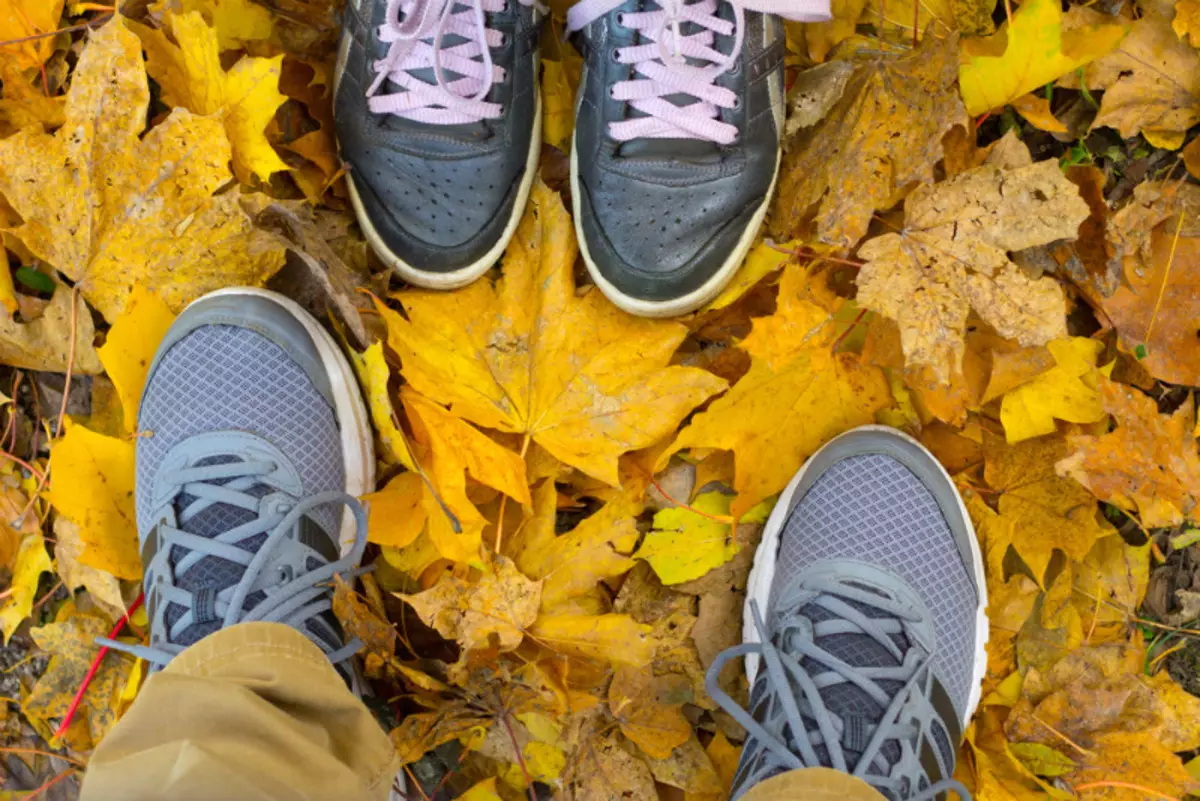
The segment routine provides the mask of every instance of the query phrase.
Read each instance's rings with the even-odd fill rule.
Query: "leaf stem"
[[[498,554],[501,552],[503,537],[504,515],[508,498],[507,494],[502,494],[498,515],[494,552]],[[520,457],[523,463],[532,439],[528,431],[524,436],[520,453]]]

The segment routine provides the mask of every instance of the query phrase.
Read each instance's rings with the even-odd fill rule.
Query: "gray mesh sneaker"
[[[979,701],[986,660],[986,594],[981,555],[970,520],[949,476],[923,445],[891,429],[871,425],[838,437],[815,454],[792,480],[769,519],[749,580],[744,644],[720,655],[707,674],[710,694],[750,732],[734,782],[734,799],[754,784],[791,768],[824,766],[858,776],[895,801],[930,800],[953,788],[965,799],[967,790],[951,778],[960,739]],[[723,664],[744,655],[751,689],[749,710],[740,709],[716,684]]]
[[[136,462],[136,507],[150,635],[149,647],[106,643],[163,666],[187,646],[225,626],[255,620],[284,622],[305,634],[336,663],[348,659],[357,643],[346,644],[331,611],[331,578],[354,573],[366,545],[365,515],[356,498],[374,487],[373,437],[353,372],[329,334],[293,301],[260,289],[228,289],[208,295],[189,306],[171,326],[152,363],[139,410]]]
[[[578,97],[571,166],[574,219],[583,257],[595,283],[621,309],[644,316],[668,316],[690,312],[714,298],[732,278],[755,239],[774,190],[784,118],[784,30],[779,17],[813,22],[829,18],[829,0],[582,0],[569,10],[568,29],[582,32],[575,40],[586,61]]]
[[[534,0],[352,0],[346,3],[341,43],[334,76],[335,122],[352,202],[365,236],[379,256],[408,282],[433,289],[450,289],[470,283],[496,263],[519,223],[532,185],[541,146],[541,100],[538,82],[538,15]]]

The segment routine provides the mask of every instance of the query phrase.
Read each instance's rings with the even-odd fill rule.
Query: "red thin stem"
[[[507,712],[502,718],[504,724],[515,752],[526,783],[530,801],[537,801],[533,786],[533,782],[528,771],[523,754],[518,744],[513,730],[508,720]]]
[[[691,512],[708,519],[727,525],[731,525],[735,522],[732,516],[717,516],[709,514],[690,505],[679,501],[674,498],[651,476],[650,482],[664,497],[668,501],[677,507]]]
[[[831,348],[831,352],[836,352],[837,349],[849,334],[856,328],[868,311],[867,309],[861,309],[858,314],[848,327],[845,332],[843,332],[833,344]]]
[[[98,670],[103,659],[109,650],[108,646],[102,646],[93,660],[59,727],[54,734],[54,738],[59,738],[65,733],[78,709],[90,684]],[[109,635],[110,639],[116,638],[124,628],[132,614],[141,606],[144,600],[144,593],[141,593],[113,628]]]
[[[7,459],[17,464],[29,472],[40,481],[44,479],[43,472],[24,460],[8,452],[0,451],[0,458]]]

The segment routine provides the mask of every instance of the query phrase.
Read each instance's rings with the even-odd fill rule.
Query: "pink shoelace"
[[[392,114],[424,123],[443,125],[470,123],[502,117],[503,110],[500,104],[484,100],[493,84],[504,80],[505,70],[493,63],[489,48],[503,46],[504,34],[487,26],[485,14],[502,12],[510,0],[389,0],[384,24],[377,29],[380,40],[390,45],[387,55],[375,63],[376,78],[367,91],[370,110],[380,114]],[[436,79],[433,85],[415,77],[412,71],[433,68]],[[405,91],[389,94],[378,94],[384,82],[389,79]],[[449,47],[444,40],[451,35],[461,37],[463,41]],[[523,5],[532,6],[537,0],[516,0]],[[456,73],[460,76],[449,81],[447,71]]]
[[[683,0],[654,0],[660,9],[620,14],[618,24],[638,32],[645,43],[616,49],[612,55],[619,63],[633,65],[636,78],[614,83],[609,90],[614,99],[627,101],[645,116],[610,123],[609,133],[617,142],[643,138],[695,138],[729,146],[737,139],[737,126],[718,120],[719,109],[735,109],[740,101],[735,91],[715,85],[715,79],[731,69],[740,53],[744,35],[745,11],[757,11],[797,21],[822,21],[829,18],[829,0],[723,0],[733,7],[734,21],[718,18],[718,0],[702,0],[688,4]],[[568,11],[568,30],[577,31],[624,4],[625,0],[581,0]],[[735,36],[730,56],[713,49],[717,35]],[[666,97],[680,92],[696,98],[696,102],[678,107]],[[681,25],[691,22],[702,30],[687,36],[681,34]],[[686,58],[709,62],[705,67],[688,64]]]

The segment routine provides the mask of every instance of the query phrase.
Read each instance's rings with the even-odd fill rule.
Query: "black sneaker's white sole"
[[[582,227],[581,186],[579,179],[577,150],[573,138],[570,162],[570,178],[572,193],[572,209],[577,238],[583,259],[593,281],[614,305],[633,315],[652,318],[662,318],[684,315],[700,308],[716,298],[734,277],[757,238],[775,192],[781,160],[781,149],[777,154],[775,172],[766,195],[743,231],[736,246],[718,270],[698,288],[680,297],[659,301],[643,299],[625,293],[604,277],[590,253]]]
[[[867,425],[845,433],[827,443],[808,459],[781,494],[764,528],[762,540],[755,554],[747,585],[747,600],[744,608],[743,635],[744,642],[757,642],[759,638],[750,607],[751,601],[756,601],[763,615],[767,614],[770,592],[775,576],[782,530],[793,504],[797,490],[801,485],[809,468],[818,461],[817,457],[841,439],[857,432],[874,431],[897,437],[926,453],[949,485],[953,487],[953,480],[933,455],[918,441],[896,429],[879,425]],[[956,492],[955,496],[962,518],[966,523],[971,558],[970,567],[979,596],[975,617],[975,648],[973,660],[972,683],[963,722],[964,731],[979,704],[987,665],[986,645],[989,637],[989,624],[986,612],[987,592],[981,549],[967,509]],[[752,653],[746,657],[746,673],[752,684],[757,673],[758,657]]]

